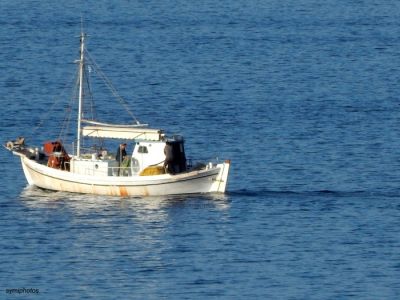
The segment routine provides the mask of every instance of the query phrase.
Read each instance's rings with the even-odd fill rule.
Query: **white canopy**
[[[131,140],[136,139],[145,140],[160,141],[164,135],[163,131],[161,129],[139,128],[131,127],[127,127],[119,126],[121,127],[99,126],[85,126],[82,130],[82,135],[89,137],[110,138],[123,139],[127,139]]]

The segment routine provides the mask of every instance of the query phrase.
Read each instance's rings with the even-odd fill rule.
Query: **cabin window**
[[[148,150],[146,146],[139,146],[138,151],[138,153],[148,153]]]

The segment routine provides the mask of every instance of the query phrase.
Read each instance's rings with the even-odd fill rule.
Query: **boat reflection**
[[[58,192],[45,190],[32,186],[28,186],[20,193],[20,198],[26,206],[33,208],[54,209],[65,208],[77,214],[84,214],[92,212],[98,212],[105,217],[121,213],[125,214],[130,212],[130,215],[142,222],[153,222],[168,218],[168,214],[171,210],[178,209],[200,209],[227,210],[230,206],[229,196],[226,194],[215,193],[217,194],[165,196],[137,197],[119,197]]]

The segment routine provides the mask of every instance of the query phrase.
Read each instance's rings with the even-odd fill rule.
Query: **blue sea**
[[[27,185],[18,158],[4,149],[0,151],[0,299],[400,299],[400,1],[328,0],[148,1],[134,0],[96,1],[0,0],[0,35],[1,101],[0,135],[2,143],[24,135],[28,144],[39,144],[57,137],[72,90],[62,92],[77,70],[74,62],[79,56],[79,36],[82,24],[87,35],[87,48],[140,121],[185,136],[187,156],[194,159],[231,159],[232,164],[227,194],[123,198],[73,194],[41,190]],[[107,120],[126,122],[130,115],[118,112],[115,100],[104,97],[96,108]]]

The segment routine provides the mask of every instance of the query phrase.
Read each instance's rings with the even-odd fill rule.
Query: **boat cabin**
[[[123,161],[119,162],[115,158],[116,156],[104,151],[101,153],[93,153],[72,158],[70,162],[70,171],[77,174],[96,176],[130,176],[139,175],[143,176],[164,174],[165,173],[176,174],[184,172],[187,168],[183,137],[179,136],[174,136],[168,139],[161,130],[144,128],[129,128],[125,127],[121,128],[102,126],[88,126],[83,128],[83,135],[89,137],[127,139],[133,142],[128,144],[133,147],[133,151],[127,155]]]

